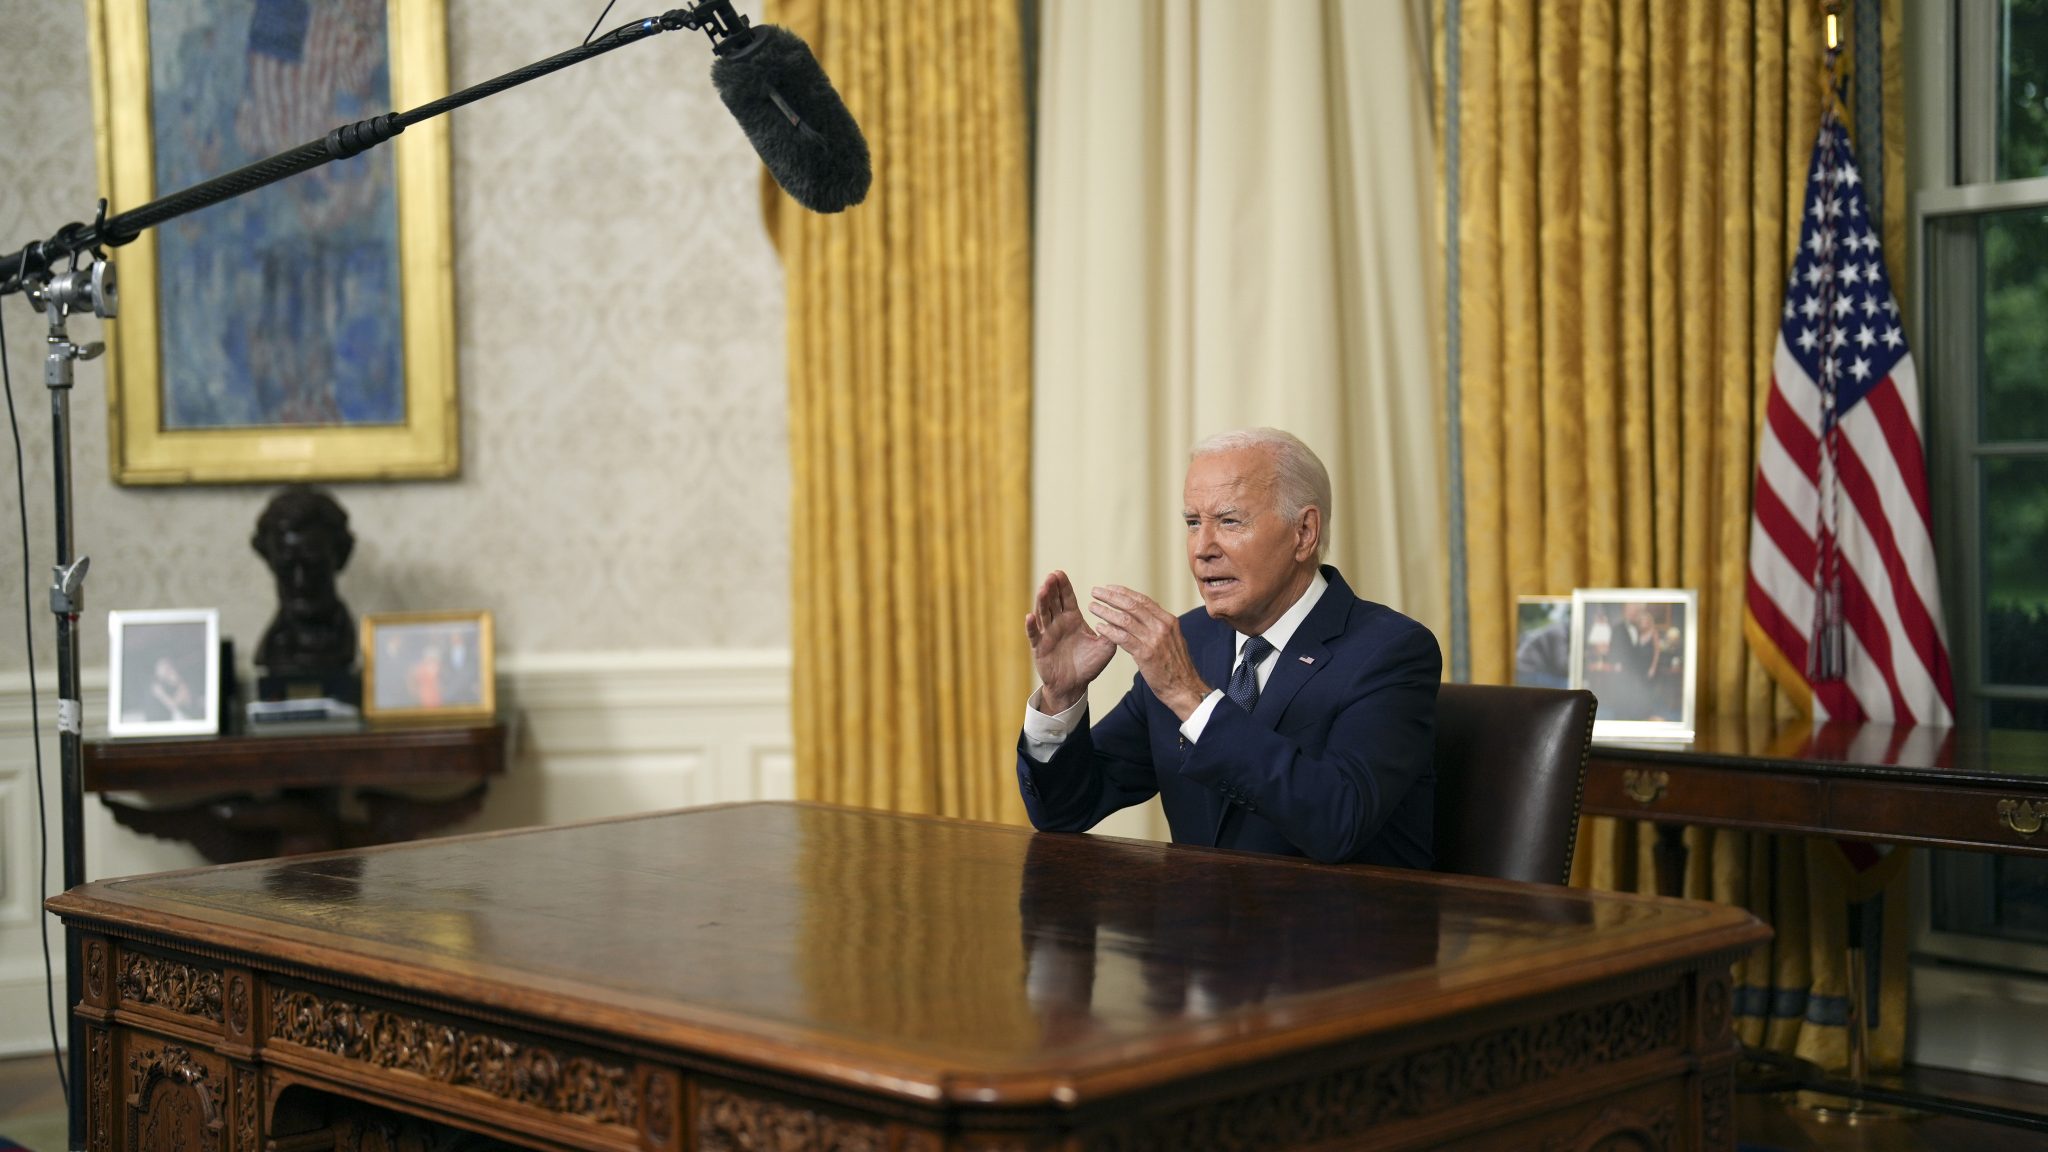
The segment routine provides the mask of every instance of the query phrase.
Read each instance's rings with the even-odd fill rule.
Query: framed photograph
[[[488,611],[366,614],[361,621],[361,648],[363,663],[363,714],[374,720],[421,720],[454,721],[488,720],[495,714],[493,627]]]
[[[1599,699],[1594,738],[1627,738],[1692,739],[1695,731],[1696,667],[1698,620],[1696,591],[1680,589],[1578,589],[1572,594],[1571,687],[1591,690]]]
[[[125,485],[447,477],[458,470],[449,135],[446,117],[417,124],[386,144],[157,226],[120,250],[120,316],[107,324],[110,453],[115,479]],[[447,92],[446,0],[88,0],[88,30],[101,191],[117,214],[315,139],[344,124],[429,102]]]
[[[1513,685],[1566,689],[1570,685],[1572,600],[1570,596],[1519,596],[1517,600]]]
[[[109,734],[120,737],[213,734],[219,732],[219,690],[220,680],[218,611],[213,609],[117,610],[109,613],[110,675]]]

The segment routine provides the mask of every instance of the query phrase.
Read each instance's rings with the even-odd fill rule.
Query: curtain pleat
[[[1577,125],[1587,119],[1579,103],[1580,8],[1561,4],[1538,24],[1539,113],[1535,124],[1537,238],[1542,280],[1575,292],[1581,275],[1580,189],[1576,156]],[[1541,287],[1533,295],[1538,317],[1537,462],[1580,460],[1585,454],[1583,406],[1579,399],[1583,345],[1578,321],[1579,309],[1540,308]],[[1562,523],[1583,516],[1586,472],[1581,467],[1556,468],[1534,491],[1544,523]],[[1533,538],[1540,547],[1535,578],[1547,587],[1574,578],[1583,567],[1583,534],[1547,533]],[[1587,248],[1588,262],[1597,262],[1602,254]]]
[[[1021,822],[1011,760],[1017,706],[1028,691],[1028,657],[1012,619],[1029,597],[1030,293],[1029,175],[1019,21],[1015,5],[962,5],[937,0],[781,0],[768,15],[806,39],[865,132],[875,168],[867,202],[834,217],[810,214],[772,193],[767,200],[787,284],[792,485],[793,710],[798,794],[804,798],[916,812]]]
[[[1697,588],[1700,592],[1699,711],[1747,719],[1765,734],[1789,707],[1748,652],[1742,634],[1750,491],[1779,315],[1822,98],[1819,8],[1789,0],[1459,0],[1458,91],[1457,217],[1460,393],[1469,633],[1473,679],[1501,683],[1510,678],[1514,597],[1604,586]],[[1738,966],[1743,1036],[1839,1066],[1844,1046],[1842,927],[1845,894],[1899,900],[1885,882],[1897,864],[1855,875],[1833,844],[1690,827],[1686,895],[1746,905],[1774,923],[1778,940]],[[1636,823],[1589,819],[1580,837],[1574,882],[1603,888],[1654,891],[1653,833]],[[1904,913],[1886,919],[1883,1003],[1872,1056],[1894,1063],[1903,1051]],[[1885,36],[1885,112],[1884,173],[1903,163],[1895,88],[1897,0],[1886,0],[1882,25],[1863,34]],[[1885,200],[1887,241],[1903,226],[1903,195]]]
[[[1580,48],[1575,54],[1578,109],[1575,138],[1565,137],[1560,126],[1558,148],[1577,164],[1576,233],[1586,255],[1577,263],[1579,298],[1586,301],[1611,300],[1629,273],[1622,208],[1639,206],[1639,198],[1622,196],[1622,166],[1608,147],[1631,104],[1625,85],[1623,55],[1616,51],[1622,15],[1610,0],[1584,0],[1578,12]],[[1560,323],[1576,323],[1580,371],[1560,370],[1559,380],[1581,380],[1575,405],[1568,395],[1559,407],[1574,414],[1582,438],[1576,450],[1559,454],[1565,459],[1583,456],[1586,468],[1568,470],[1574,478],[1568,489],[1578,498],[1557,511],[1553,519],[1582,519],[1586,532],[1570,556],[1561,557],[1563,570],[1545,573],[1548,586],[1560,586],[1584,573],[1592,586],[1614,586],[1619,580],[1621,489],[1616,483],[1587,483],[1589,477],[1620,475],[1622,437],[1617,415],[1622,339],[1620,317],[1614,309],[1587,307],[1560,314]]]
[[[1467,567],[1468,637],[1475,680],[1498,683],[1505,679],[1510,617],[1497,609],[1505,602],[1510,534],[1505,488],[1503,298],[1507,276],[1502,248],[1504,185],[1500,141],[1502,129],[1502,69],[1494,65],[1502,32],[1497,12],[1499,0],[1462,0],[1460,44],[1451,47],[1461,58],[1460,89],[1446,98],[1458,102],[1460,163],[1450,178],[1457,184],[1459,212],[1449,225],[1458,234],[1460,258],[1458,281],[1459,354],[1463,364],[1485,367],[1460,371],[1460,410],[1451,416],[1461,424]]]

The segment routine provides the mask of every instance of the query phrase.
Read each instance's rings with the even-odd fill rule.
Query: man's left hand
[[[1145,595],[1122,586],[1110,585],[1093,588],[1091,610],[1100,623],[1097,631],[1132,656],[1148,686],[1157,698],[1185,722],[1213,689],[1198,675],[1176,617]]]

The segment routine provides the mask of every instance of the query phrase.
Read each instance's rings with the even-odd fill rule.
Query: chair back
[[[1437,870],[1521,881],[1567,884],[1578,822],[1583,777],[1597,702],[1589,691],[1447,683],[1439,687],[1436,718],[1434,850]]]

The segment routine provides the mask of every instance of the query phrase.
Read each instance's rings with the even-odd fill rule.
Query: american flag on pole
[[[1846,126],[1837,93],[1823,117],[1810,165],[1798,254],[1786,286],[1754,489],[1745,631],[1760,659],[1789,694],[1810,701],[1813,716],[1907,724],[1951,724],[1954,698],[1938,588],[1915,371]]]

